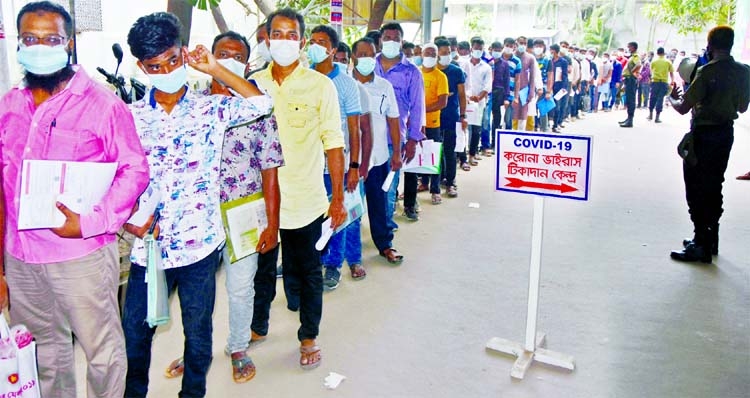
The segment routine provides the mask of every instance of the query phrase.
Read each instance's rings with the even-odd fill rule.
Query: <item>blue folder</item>
[[[547,114],[553,109],[557,106],[556,105],[554,99],[552,98],[548,99],[544,98],[537,102],[537,106],[539,110],[540,115],[543,116]]]

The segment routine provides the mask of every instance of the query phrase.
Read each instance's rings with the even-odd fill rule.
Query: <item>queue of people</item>
[[[288,310],[299,312],[299,366],[305,370],[317,368],[324,357],[317,341],[323,308],[323,292],[337,289],[345,261],[354,282],[364,280],[361,222],[353,220],[332,235],[321,251],[320,236],[347,223],[345,196],[360,193],[366,202],[370,236],[381,256],[392,266],[406,261],[394,245],[399,185],[402,189],[405,219],[417,222],[421,216],[417,193],[428,190],[433,206],[458,196],[457,167],[467,172],[493,153],[495,128],[558,132],[587,113],[617,108],[623,96],[629,116],[620,126],[632,128],[635,105],[655,111],[658,124],[673,69],[659,48],[655,61],[639,59],[637,43],[628,43],[628,52],[598,54],[596,50],[519,36],[488,44],[478,36],[466,41],[440,36],[419,46],[404,42],[404,31],[398,23],[388,23],[348,46],[329,25],[315,26],[308,40],[304,16],[289,8],[274,11],[256,31],[255,42],[264,65],[250,71],[251,42],[235,31],[217,35],[210,49],[200,44],[190,51],[180,40],[181,23],[173,14],[158,12],[137,19],[127,36],[130,50],[153,87],[143,99],[127,106],[89,77],[81,66],[70,64],[73,32],[71,16],[61,6],[45,1],[26,4],[18,13],[19,60],[25,71],[23,84],[2,97],[2,204],[5,277],[0,279],[0,305],[8,305],[8,289],[12,295],[11,320],[26,325],[37,339],[40,383],[44,397],[75,397],[72,335],[87,356],[87,390],[90,397],[146,397],[154,328],[147,323],[146,234],[152,231],[158,240],[168,291],[178,293],[185,341],[183,355],[167,366],[165,377],[182,377],[180,397],[206,396],[206,377],[213,359],[213,315],[218,267],[225,263],[229,337],[224,350],[232,365],[232,379],[239,384],[252,380],[257,370],[249,352],[268,337],[270,305],[276,295],[276,267],[281,250],[282,277]],[[117,163],[117,170],[111,188],[89,213],[78,214],[59,202],[55,204],[66,220],[60,228],[29,230],[18,229],[20,172],[26,159]],[[261,195],[264,223],[253,254],[237,259],[229,248],[223,209],[229,204]],[[713,201],[696,228],[696,236],[676,258],[689,261],[705,261],[705,251],[718,242],[718,219]],[[421,175],[400,170],[426,138],[443,144],[440,174]],[[117,295],[119,272],[116,233],[122,228],[136,236],[123,312],[120,317]],[[147,186],[161,194],[158,212],[140,226],[128,222]],[[187,84],[188,66],[213,78],[206,92],[192,91]],[[681,113],[702,99],[689,90],[686,101],[672,103]]]

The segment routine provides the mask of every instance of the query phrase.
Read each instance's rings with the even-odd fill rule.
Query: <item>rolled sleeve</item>
[[[93,207],[92,212],[81,215],[80,220],[81,233],[83,238],[88,238],[107,233],[112,234],[116,233],[130,216],[134,203],[149,183],[149,174],[148,163],[138,136],[132,115],[124,103],[114,105],[110,116],[100,128],[105,149],[108,153],[108,158],[118,162],[117,170],[112,185],[101,201]]]

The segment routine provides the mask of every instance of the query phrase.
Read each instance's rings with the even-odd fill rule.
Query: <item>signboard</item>
[[[335,25],[342,25],[343,19],[343,13],[344,9],[343,4],[343,0],[331,0],[330,5],[330,24]]]
[[[591,144],[593,138],[586,136],[578,136],[539,134],[497,130],[496,143],[496,190],[587,201],[589,196]]]

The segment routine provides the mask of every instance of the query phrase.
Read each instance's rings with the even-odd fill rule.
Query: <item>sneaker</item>
[[[324,291],[331,291],[336,289],[339,285],[341,278],[341,274],[339,270],[335,268],[328,268],[326,267],[323,281],[323,285]]]
[[[433,206],[434,205],[438,205],[442,203],[442,198],[440,194],[432,194],[431,197]]]
[[[404,210],[404,216],[406,216],[408,220],[413,221],[418,221],[419,219],[418,213],[417,213],[415,209],[410,207],[406,207]]]
[[[454,186],[449,186],[447,190],[447,195],[450,197],[454,198],[458,196],[457,188]]]

